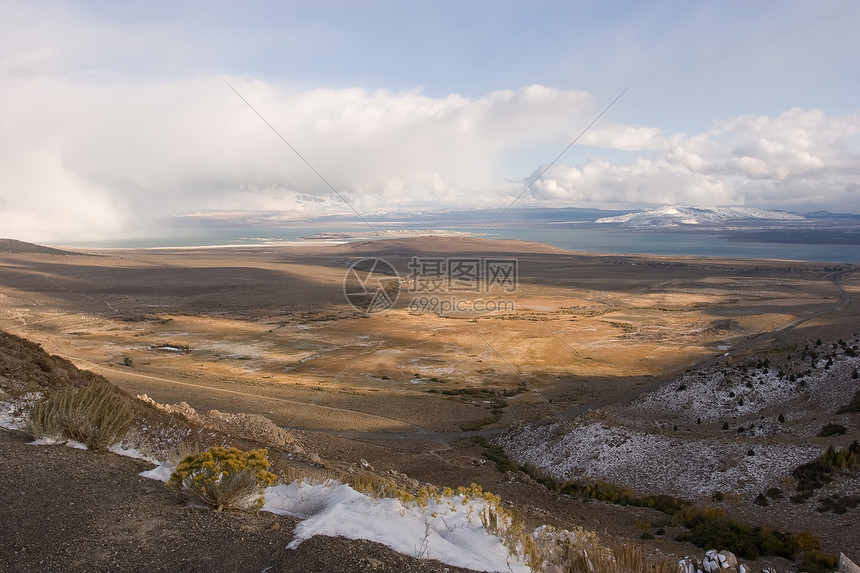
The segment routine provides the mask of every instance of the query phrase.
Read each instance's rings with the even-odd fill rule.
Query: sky
[[[743,206],[796,211],[860,212],[860,34],[860,3],[853,1],[488,1],[151,2],[0,0],[0,236],[45,242],[96,240],[153,234],[163,218],[199,211],[279,210],[294,218],[357,211],[368,218],[380,213],[518,206],[630,209],[666,205]],[[230,87],[248,101],[265,122]]]

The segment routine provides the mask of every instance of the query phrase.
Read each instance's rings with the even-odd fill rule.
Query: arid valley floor
[[[717,443],[744,451],[792,448],[801,463],[832,446],[844,446],[860,437],[858,414],[835,413],[860,387],[847,373],[851,358],[839,354],[826,404],[800,392],[777,403],[763,397],[759,406],[713,415],[684,416],[656,408],[637,408],[686,375],[741,367],[764,359],[787,372],[804,347],[857,341],[860,279],[848,265],[782,261],[762,261],[574,253],[530,242],[435,237],[384,240],[328,246],[274,246],[195,249],[106,250],[72,254],[0,252],[0,329],[36,342],[49,352],[103,376],[133,396],[145,394],[160,404],[185,402],[197,411],[260,413],[298,436],[303,448],[328,468],[348,467],[364,460],[378,472],[396,471],[438,486],[478,483],[512,501],[532,520],[565,526],[581,525],[611,538],[636,539],[661,519],[653,510],[580,500],[548,490],[520,472],[503,473],[485,458],[487,442],[509,443],[548,423],[567,428],[624,425],[629,443],[634,430],[678,444]],[[405,280],[394,308],[369,314],[348,304],[343,280],[356,260],[379,257],[406,277],[413,259],[491,258],[517,261],[517,289],[437,293],[437,297],[506,304],[503,311],[450,313],[416,312]],[[814,504],[793,504],[786,499],[762,508],[736,483],[737,494],[720,502],[741,520],[790,531],[801,523],[820,537],[825,550],[860,558],[858,508],[842,514],[816,512]],[[652,553],[675,558],[701,550],[667,535],[640,541]],[[653,479],[638,481],[634,470],[624,484],[639,493],[694,497],[680,485],[656,492]],[[783,482],[792,472],[777,465],[748,491]],[[848,432],[834,437],[816,436],[826,423],[843,423]],[[666,453],[665,472],[687,462],[680,451]],[[836,483],[842,493],[859,493],[856,475]],[[768,432],[762,422],[784,413],[785,428]],[[713,488],[693,501],[708,503]]]

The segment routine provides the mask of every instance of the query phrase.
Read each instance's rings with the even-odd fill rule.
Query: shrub
[[[188,456],[182,460],[166,484],[183,494],[195,496],[219,511],[224,508],[247,508],[253,505],[261,508],[264,502],[262,495],[264,488],[276,482],[276,476],[268,471],[269,464],[265,449],[242,451],[236,448],[213,447],[204,452]]]
[[[805,552],[797,570],[812,573],[829,573],[838,569],[838,556],[836,555],[823,553],[817,550]]]
[[[831,482],[835,473],[843,469],[852,467],[860,461],[860,443],[854,441],[846,449],[836,450],[832,446],[824,453],[817,458],[798,467],[792,472],[792,476],[797,480],[797,494],[790,499],[794,502],[801,503],[809,499],[814,491]]]
[[[857,391],[854,395],[852,399],[849,403],[837,410],[837,413],[841,414],[844,413],[855,413],[860,412],[860,391]]]
[[[763,555],[774,555],[791,559],[801,552],[819,549],[819,541],[815,536],[807,532],[796,534],[786,533],[755,526],[750,526],[728,518],[722,510],[711,507],[689,508],[681,509],[675,516],[678,521],[688,528],[689,532],[678,537],[678,541],[689,541],[700,547],[721,547],[729,550],[744,558],[756,560]]]
[[[846,513],[848,509],[854,509],[860,505],[860,495],[854,496],[847,495],[845,496],[839,496],[838,494],[834,494],[829,497],[819,498],[820,505],[815,509],[819,512],[832,512],[836,514],[842,514]]]
[[[831,423],[825,425],[816,436],[821,437],[828,437],[836,435],[844,435],[847,431],[846,426],[839,424],[835,423]]]
[[[61,437],[81,442],[93,450],[106,448],[117,442],[128,432],[134,417],[134,412],[129,399],[118,392],[113,386],[105,382],[93,382],[86,386],[80,387],[68,386],[36,403],[30,413],[29,428],[34,435]]]
[[[492,444],[484,438],[480,436],[472,437],[472,442],[484,449],[483,456],[494,463],[499,471],[503,473],[510,471],[515,472],[519,470],[520,466],[509,458],[502,447]]]

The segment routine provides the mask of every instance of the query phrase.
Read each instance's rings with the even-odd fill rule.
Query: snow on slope
[[[828,367],[824,358],[816,359],[812,373],[793,380],[778,369],[764,367],[741,370],[734,368],[713,368],[685,373],[673,383],[639,398],[631,407],[639,412],[645,412],[680,423],[715,422],[730,418],[737,420],[744,418],[754,419],[756,414],[801,399],[805,405],[787,407],[795,417],[800,415],[801,409],[833,412],[845,403],[846,396],[851,396],[856,389],[851,373],[860,367],[860,357],[852,357],[840,354],[834,364]],[[785,431],[770,418],[755,421],[757,428],[749,430],[755,436],[770,436]],[[802,432],[795,428],[794,433]]]
[[[482,523],[480,515],[489,508],[487,502],[479,498],[472,498],[467,501],[459,495],[443,497],[438,501],[431,497],[425,507],[414,501],[406,502],[389,498],[373,498],[356,491],[347,485],[331,481],[323,484],[309,485],[298,482],[267,488],[265,498],[265,510],[273,513],[290,515],[304,519],[296,527],[293,540],[288,547],[294,548],[304,541],[316,535],[340,536],[352,539],[364,539],[384,544],[399,552],[419,557],[432,558],[451,565],[482,571],[502,571],[527,572],[532,570],[512,556],[499,538],[488,533]]]
[[[692,226],[711,226],[753,221],[758,222],[790,222],[806,220],[803,216],[780,211],[773,211],[743,207],[706,207],[664,206],[659,208],[633,212],[618,216],[597,219],[594,223],[605,224],[619,224],[624,227],[633,228],[650,228]]]
[[[550,474],[556,480],[587,478],[612,482],[642,493],[668,493],[684,497],[705,497],[716,491],[733,491],[752,497],[790,475],[793,469],[823,452],[821,445],[799,445],[796,439],[812,437],[821,429],[820,412],[834,412],[858,390],[853,373],[860,368],[860,357],[834,347],[820,347],[813,360],[803,352],[793,357],[793,373],[766,366],[719,366],[687,372],[676,380],[631,402],[598,411],[585,418],[567,424],[531,425],[513,429],[495,440],[518,464],[530,463]],[[847,414],[837,422],[850,427],[852,418]],[[791,425],[778,421],[779,412],[785,412]],[[775,444],[773,437],[783,435],[792,439]],[[856,349],[860,342],[856,337],[848,345]],[[687,435],[689,427],[698,431]],[[723,421],[731,428],[721,429]]]
[[[515,433],[505,435],[498,442],[517,463],[530,463],[542,469],[559,481],[582,478],[608,481],[644,493],[669,493],[686,497],[708,497],[715,491],[733,491],[752,496],[763,490],[762,486],[773,482],[820,453],[818,448],[797,446],[789,447],[740,441],[694,440],[677,439],[600,422],[578,424],[569,429],[558,423],[548,427],[527,427]],[[562,438],[550,439],[546,436],[560,433]],[[753,448],[756,455],[746,455]]]
[[[37,392],[31,392],[25,394],[18,398],[12,399],[0,400],[0,428],[12,430],[24,430],[27,425],[27,412],[32,408],[33,404],[41,398],[41,393]]]

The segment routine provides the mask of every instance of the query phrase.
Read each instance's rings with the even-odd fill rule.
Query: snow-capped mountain
[[[627,228],[664,228],[697,226],[702,227],[724,227],[728,225],[741,224],[747,227],[750,223],[765,224],[771,223],[780,224],[805,221],[805,216],[785,212],[743,207],[706,207],[664,206],[659,208],[637,211],[618,216],[606,217],[595,220],[597,224],[614,224]]]

